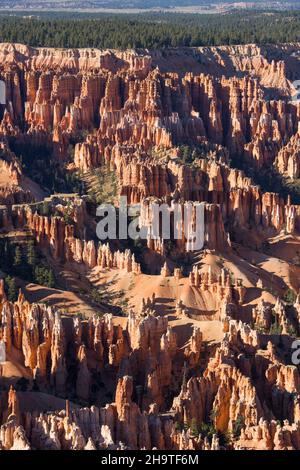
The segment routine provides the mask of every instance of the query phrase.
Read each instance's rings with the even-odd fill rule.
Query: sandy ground
[[[9,384],[14,384],[22,377],[29,379],[31,379],[31,375],[30,370],[20,364],[24,363],[23,353],[12,346],[11,352],[7,354],[6,361],[0,365],[1,368],[0,381],[9,381]]]
[[[20,409],[21,412],[44,412],[65,410],[66,406],[66,400],[49,394],[40,392],[23,391],[18,391],[18,394]],[[74,410],[80,408],[80,406],[74,403],[69,401],[69,409]],[[5,400],[5,391],[3,394]]]
[[[46,193],[43,191],[39,185],[29,178],[23,175],[21,179],[21,183],[20,186],[25,190],[30,190],[34,197],[37,202],[42,200],[46,197]]]
[[[178,346],[183,347],[187,342],[191,335],[194,326],[199,327],[203,335],[203,341],[210,343],[220,343],[223,337],[222,325],[220,321],[212,320],[195,320],[187,318],[178,318],[169,322],[170,326],[172,326],[177,335]]]
[[[91,306],[78,297],[75,293],[66,291],[60,291],[56,289],[51,289],[33,284],[26,285],[25,297],[32,301],[39,301],[40,298],[49,305],[54,305],[61,309],[67,316],[82,313],[88,318],[96,311],[95,307]],[[208,341],[220,341],[222,337],[221,326],[220,321],[206,320],[207,316],[205,315],[201,317],[201,321],[184,317],[180,318],[176,317],[174,313],[175,305],[174,300],[169,297],[165,298],[161,297],[157,310],[161,315],[165,310],[169,320],[170,326],[176,327],[180,326],[182,330],[186,328],[187,336],[190,336],[190,330],[194,324],[199,326],[204,335],[204,339]],[[115,325],[120,325],[125,329],[127,322],[127,317],[115,316],[113,318]],[[172,290],[168,285],[164,287],[171,296]],[[139,287],[143,280],[140,280],[136,288],[138,292],[141,292]],[[146,279],[150,294],[151,287]],[[132,299],[132,308],[136,298]],[[124,281],[124,276],[120,274],[121,277]],[[167,293],[163,291],[163,285],[162,288],[162,293]],[[169,307],[170,312],[167,311]],[[157,279],[158,282],[162,282]]]
[[[73,315],[81,313],[88,317],[89,316],[98,311],[95,307],[92,307],[80,297],[76,293],[68,291],[53,289],[35,284],[27,284],[23,290],[25,295],[26,299],[31,302],[43,302],[50,306],[55,306],[60,309],[66,314]]]
[[[6,167],[1,164],[1,159],[0,162],[0,187],[5,187],[10,186],[10,178],[11,180],[9,173],[6,168]]]
[[[175,306],[178,300],[182,301],[191,314],[200,316],[202,320],[209,320],[217,310],[215,295],[207,291],[204,292],[189,285],[189,281],[187,277],[182,278],[176,282],[173,276],[167,277],[149,275],[143,274],[137,275],[116,270],[103,272],[96,267],[89,277],[92,283],[99,288],[103,295],[109,298],[118,297],[123,291],[123,300],[127,305],[127,309],[138,311],[142,303],[142,299],[151,298],[154,292],[156,298],[155,309],[159,314],[172,316],[175,312]],[[233,279],[241,279],[247,290],[245,304],[257,304],[261,298],[274,303],[278,295],[282,296],[289,287],[298,286],[300,275],[300,267],[296,267],[281,259],[239,248],[239,254],[232,253],[229,255],[217,256],[213,254],[207,254],[199,263],[200,272],[206,272],[209,264],[216,279],[223,268],[232,273]],[[267,291],[263,292],[257,285],[260,279]]]
[[[90,317],[94,312],[103,313],[109,312],[104,306],[118,306],[127,315],[131,309],[139,313],[143,298],[150,298],[155,294],[154,310],[156,314],[168,317],[169,325],[173,327],[177,335],[179,347],[184,347],[192,333],[194,326],[198,326],[202,332],[204,341],[210,345],[219,344],[223,337],[222,324],[215,318],[219,307],[213,294],[190,286],[188,278],[184,277],[176,282],[173,276],[165,277],[158,275],[137,275],[117,269],[102,271],[97,267],[88,272],[79,266],[71,265],[60,266],[53,265],[59,278],[63,289],[52,289],[33,284],[29,284],[22,286],[26,298],[31,302],[45,302],[60,309],[67,324],[72,315],[80,313],[86,318]],[[235,244],[232,252],[220,255],[208,252],[202,257],[194,258],[201,272],[207,271],[209,264],[216,279],[223,268],[230,272],[234,279],[242,279],[247,291],[243,304],[240,309],[241,318],[246,318],[261,299],[274,304],[278,295],[282,297],[288,288],[293,287],[297,292],[300,287],[300,256],[298,267],[294,259],[300,249],[300,238],[285,235],[268,240],[270,247],[260,251],[253,251]],[[17,381],[21,377],[30,378],[30,372],[19,364],[23,363],[22,354],[14,349],[2,366],[3,380]],[[92,284],[99,291],[101,302],[97,307],[88,295]],[[190,316],[176,314],[176,304],[180,299]],[[126,329],[127,317],[114,315],[114,325],[119,324]],[[263,289],[257,286],[259,280],[263,281]],[[42,407],[43,399],[37,398]],[[272,255],[268,255],[269,250]]]
[[[59,278],[62,289],[50,289],[32,284],[26,285],[25,294],[29,301],[36,302],[42,301],[62,309],[64,313],[71,315],[81,313],[88,318],[96,311],[100,313],[112,312],[117,315],[116,306],[126,314],[131,310],[139,312],[143,299],[151,298],[154,293],[156,299],[154,309],[157,314],[168,316],[169,322],[178,321],[182,323],[182,319],[176,317],[176,305],[179,300],[183,301],[184,306],[194,319],[203,323],[215,320],[215,315],[219,307],[216,303],[215,295],[208,291],[202,291],[189,285],[189,280],[186,276],[176,282],[173,276],[165,277],[158,275],[136,274],[117,269],[102,271],[97,267],[89,272],[74,264],[69,266],[53,266]],[[271,303],[275,303],[278,296],[282,298],[288,288],[293,288],[296,292],[300,289],[300,255],[299,258],[299,266],[295,265],[295,257],[299,250],[300,254],[300,238],[285,235],[269,240],[270,248],[265,249],[265,253],[247,249],[239,245],[235,245],[232,252],[219,255],[209,252],[203,257],[195,258],[201,272],[206,272],[210,264],[215,279],[219,276],[223,268],[230,272],[234,279],[241,279],[247,290],[244,303],[240,310],[250,313],[253,307],[262,299]],[[91,285],[98,290],[101,302],[96,304],[89,296]],[[263,289],[257,286],[260,280],[263,285]],[[207,337],[211,338],[213,334],[210,330]],[[272,252],[272,256],[268,255],[268,250]],[[219,338],[218,331],[215,338]]]
[[[40,201],[45,198],[46,194],[39,185],[25,175],[21,175],[21,180],[19,186],[25,191],[30,191],[36,201]],[[9,188],[13,186],[12,184],[11,177],[9,173],[6,168],[2,166],[0,160],[0,188]]]
[[[48,394],[39,392],[18,392],[18,396],[19,398],[21,411],[29,411],[31,412],[36,410],[39,411],[52,411],[65,409],[65,400],[61,398]],[[69,401],[70,409],[75,409],[81,407]]]

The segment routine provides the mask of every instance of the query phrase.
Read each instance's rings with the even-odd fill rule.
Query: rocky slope
[[[197,450],[240,449],[300,449],[300,389],[299,366],[292,361],[292,343],[300,333],[300,261],[300,207],[297,193],[300,171],[300,103],[293,99],[299,74],[299,44],[258,47],[254,45],[159,51],[56,50],[13,44],[0,44],[0,76],[6,104],[1,107],[0,141],[0,240],[5,258],[18,243],[23,250],[30,239],[41,259],[54,270],[57,290],[49,296],[46,287],[36,286],[39,297],[30,302],[23,295],[28,289],[26,276],[17,275],[17,283],[23,290],[15,300],[3,279],[0,284],[0,338],[7,358],[0,366],[0,449],[193,449]],[[164,203],[170,212],[176,202],[182,214],[188,201],[192,209],[191,230],[199,203],[204,206],[204,247],[194,252],[188,238],[166,240],[162,235],[139,242],[129,240],[99,241],[96,235],[96,204],[113,198],[118,208],[118,195],[126,196],[129,204],[140,203],[139,226],[151,226],[152,201]],[[74,305],[71,310],[57,308],[58,295],[67,297],[68,291],[78,293],[95,311],[94,316]],[[0,264],[6,276],[9,266]],[[51,305],[39,302],[47,297]]]

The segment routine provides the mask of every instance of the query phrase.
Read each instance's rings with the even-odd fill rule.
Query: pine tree
[[[38,284],[43,285],[44,281],[44,275],[43,277],[42,267],[38,266],[36,266],[34,270],[34,282]]]
[[[52,288],[55,287],[55,280],[54,275],[52,269],[50,269],[48,275],[48,287]]]
[[[28,265],[32,267],[33,269],[36,264],[36,258],[35,247],[33,242],[31,242],[28,244],[27,251],[27,261]]]
[[[17,245],[15,249],[15,254],[13,264],[15,267],[19,267],[22,263],[22,253],[20,247]]]
[[[7,271],[7,269],[10,263],[11,255],[10,257],[11,252],[10,252],[8,243],[9,242],[5,241],[3,252],[2,263],[2,267],[4,271]]]
[[[16,286],[15,279],[10,276],[7,276],[5,279],[5,283],[7,292],[7,296],[9,301],[13,302],[17,300],[17,290]]]
[[[199,433],[197,422],[197,421],[194,417],[191,421],[190,427],[192,435],[195,437],[198,437]]]

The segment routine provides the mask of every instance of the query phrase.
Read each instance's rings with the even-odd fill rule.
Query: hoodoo
[[[0,450],[256,450],[300,450],[300,371],[299,367],[300,305],[300,104],[295,98],[295,81],[300,80],[300,43],[292,42],[285,44],[254,44],[214,46],[119,49],[36,47],[7,42],[0,44]],[[101,453],[100,463],[133,467],[136,457]],[[154,28],[169,28],[167,20]],[[35,28],[35,20],[28,19],[28,27]],[[59,24],[53,42],[59,37]]]

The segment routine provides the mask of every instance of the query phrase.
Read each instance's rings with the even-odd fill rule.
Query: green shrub
[[[12,277],[8,275],[8,276],[5,277],[5,288],[8,300],[12,302],[14,302],[17,300],[18,294],[16,286],[15,278]]]
[[[239,415],[233,425],[232,434],[234,438],[239,438],[241,433],[241,431],[245,426],[245,420],[243,416],[241,415]]]

